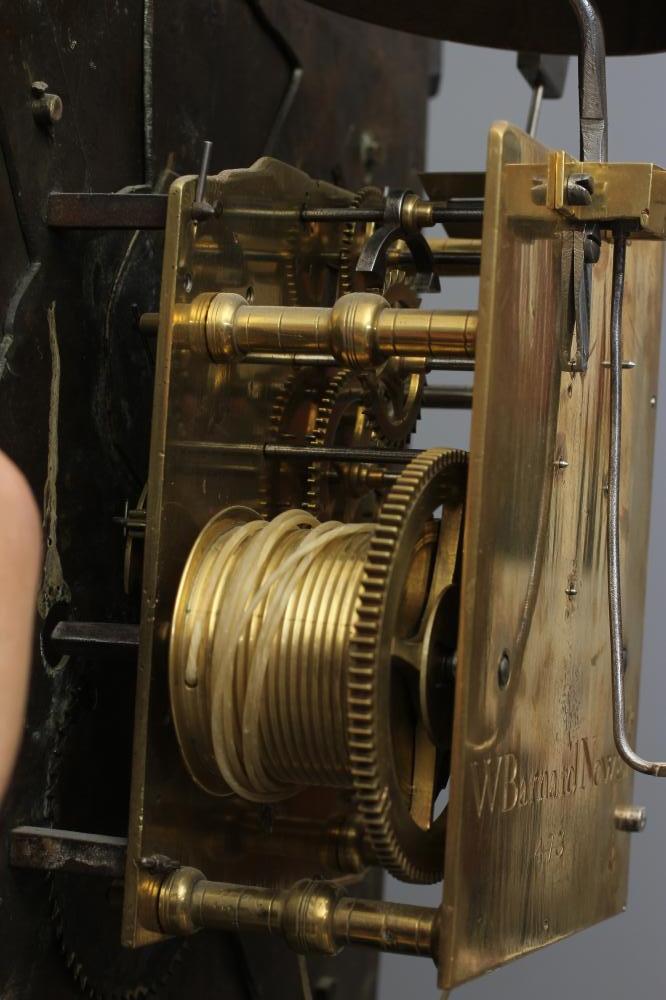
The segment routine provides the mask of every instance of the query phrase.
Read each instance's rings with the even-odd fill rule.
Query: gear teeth
[[[159,996],[178,966],[183,960],[184,954],[189,950],[189,943],[185,938],[180,942],[177,949],[169,959],[160,975],[148,982],[141,982],[126,988],[113,984],[95,985],[91,978],[90,970],[86,970],[78,954],[67,946],[65,938],[65,928],[61,903],[57,893],[55,872],[48,872],[50,914],[54,937],[66,968],[78,993],[90,1000],[143,1000],[150,996]]]
[[[396,877],[409,882],[431,883],[442,879],[442,869],[425,867],[419,857],[412,857],[401,843],[393,818],[389,790],[383,779],[378,740],[380,728],[389,724],[388,720],[380,717],[378,707],[380,686],[387,679],[387,664],[380,662],[381,636],[390,578],[399,552],[402,525],[407,521],[424,489],[448,468],[467,465],[467,455],[463,451],[434,449],[415,458],[403,472],[382,507],[369,549],[355,610],[347,683],[347,706],[346,713],[350,765],[357,806],[378,862]]]
[[[319,446],[326,444],[333,410],[338,396],[342,389],[355,378],[352,372],[342,369],[331,378],[325,391],[320,400],[311,440],[312,445]],[[302,507],[317,516],[321,516],[323,507],[322,492],[323,481],[326,473],[321,462],[313,462],[308,464],[306,498]]]
[[[382,294],[392,306],[399,307],[418,308],[421,301],[420,297],[414,289],[413,280],[403,269],[393,268],[386,272]]]
[[[311,400],[316,414],[312,431],[302,437],[303,444],[316,446],[334,443],[335,428],[333,424],[335,409],[339,402],[341,393],[350,391],[355,399],[350,399],[350,405],[362,406],[363,393],[357,374],[347,370],[339,370],[332,375],[320,372],[316,375],[311,371],[298,371],[288,377],[276,392],[268,421],[267,441],[279,442],[285,439],[285,424],[290,405],[296,397]],[[319,517],[327,515],[327,475],[329,462],[312,462],[305,468],[301,506]],[[258,492],[261,512],[264,517],[274,517],[282,508],[276,503],[274,482],[268,469],[263,467],[259,477]],[[365,440],[359,443],[365,446],[378,446],[387,445],[376,434],[368,422],[363,433]]]
[[[344,225],[340,243],[340,257],[338,287],[338,296],[352,292],[352,265],[351,254],[354,244],[358,224],[354,222],[349,222]],[[381,198],[381,193],[377,187],[368,186],[360,189],[355,195],[350,205],[351,209],[359,208],[365,201],[373,197],[377,199]]]
[[[380,392],[381,375],[364,376],[361,379],[364,386],[364,410],[369,423],[378,439],[385,443],[387,447],[405,447],[409,441],[420,417],[422,392],[426,379],[421,375],[410,375],[409,379],[419,379],[414,391],[414,401],[406,406],[405,412],[398,418],[391,417],[387,412],[386,403]]]
[[[298,289],[296,274],[296,263],[298,246],[300,238],[300,232],[298,224],[289,228],[287,235],[287,243],[289,251],[285,266],[285,274],[286,296],[287,304],[292,306],[300,304],[299,300]]]
[[[358,373],[347,370],[340,370],[331,379],[327,388],[320,401],[318,413],[310,444],[321,446],[334,443],[331,437],[331,423],[335,406],[340,393],[351,387],[358,390],[359,400],[358,406],[363,408],[367,421],[367,428],[365,433],[369,438],[365,446],[378,447],[403,446],[407,439],[395,438],[389,441],[377,428],[377,421],[373,420],[364,401],[367,391],[363,385],[377,380],[375,375],[359,376]],[[306,500],[302,506],[319,518],[328,516],[325,499],[327,463],[313,462],[308,465]]]
[[[408,377],[414,381],[410,383],[409,394],[412,398],[405,401],[405,407],[399,417],[393,417],[388,413],[386,403],[380,393],[381,375],[363,378],[364,390],[364,407],[367,418],[377,437],[389,447],[404,447],[408,442],[420,418],[422,393],[425,382],[424,376],[414,374]],[[387,273],[381,295],[394,307],[403,307],[418,308],[420,299],[413,289],[409,276],[401,269],[393,269]]]
[[[267,440],[271,442],[279,441],[282,424],[287,405],[294,390],[296,375],[292,374],[285,381],[276,394],[269,418]],[[259,511],[266,518],[273,515],[270,477],[263,463],[259,474],[258,489]]]

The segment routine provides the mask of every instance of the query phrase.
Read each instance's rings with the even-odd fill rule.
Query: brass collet
[[[304,880],[287,889],[274,890],[208,881],[198,869],[183,867],[164,878],[159,894],[158,917],[161,931],[166,934],[187,935],[203,928],[242,931],[259,931],[282,936],[293,950],[303,953],[314,952],[334,955],[346,944],[364,945],[388,952],[435,957],[438,949],[439,909],[349,897],[341,886],[327,881]]]
[[[242,296],[232,293],[203,293],[181,308],[177,321],[177,332],[192,348],[204,351],[216,362],[227,362],[250,354],[269,353],[329,355],[346,368],[363,369],[376,367],[390,357],[453,359],[474,357],[478,314],[474,311],[425,310],[392,308],[381,295],[370,293],[350,293],[339,298],[332,307],[250,305]]]

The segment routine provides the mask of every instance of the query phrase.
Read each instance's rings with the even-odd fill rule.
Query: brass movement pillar
[[[208,881],[197,869],[182,867],[166,877],[159,892],[158,907],[159,923],[163,933],[183,935],[204,928],[240,931],[261,931],[282,936],[293,949],[301,953],[316,952],[335,955],[345,944],[365,945],[388,952],[435,957],[438,950],[439,909],[348,897],[341,886],[330,882],[305,880],[288,889],[274,890]]]
[[[330,355],[341,365],[355,369],[374,368],[393,356],[410,358],[455,359],[474,358],[477,326],[477,313],[473,311],[422,310],[392,308],[382,296],[371,293],[353,293],[342,296],[332,307],[323,307],[250,305],[242,296],[232,293],[206,293],[199,296],[190,304],[181,306],[176,320],[177,335],[196,348],[207,352],[213,361],[224,362],[264,352],[306,355]]]

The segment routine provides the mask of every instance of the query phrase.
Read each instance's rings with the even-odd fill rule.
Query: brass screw
[[[614,819],[616,829],[626,832],[632,833],[641,832],[645,829],[647,818],[646,808],[642,806],[629,805],[615,808]]]

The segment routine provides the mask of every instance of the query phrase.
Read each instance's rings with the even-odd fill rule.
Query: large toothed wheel
[[[353,791],[360,820],[377,863],[406,881],[431,882],[441,878],[445,815],[436,816],[437,797],[448,781],[453,703],[450,663],[457,639],[458,587],[466,457],[461,451],[432,450],[414,459],[392,486],[375,523],[322,521],[303,509],[288,509],[269,522],[245,507],[224,509],[204,527],[193,547],[182,575],[173,614],[169,661],[172,712],[183,758],[195,782],[214,795],[234,794],[256,804],[281,801],[307,788],[339,788]]]
[[[433,882],[441,879],[444,853],[445,811],[434,817],[437,796],[448,780],[453,684],[444,664],[455,642],[460,545],[466,473],[466,453],[450,450],[430,450],[413,461],[396,482],[383,505],[370,544],[356,604],[347,686],[347,723],[352,776],[357,805],[378,862],[399,879],[414,882]],[[441,508],[439,527],[434,515]]]

